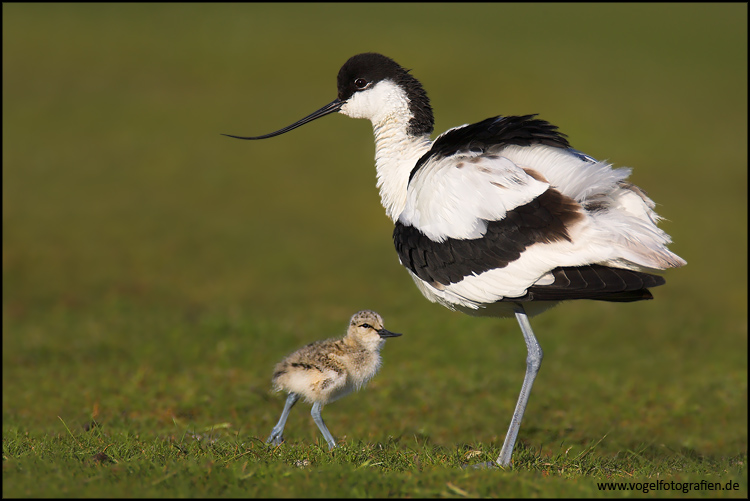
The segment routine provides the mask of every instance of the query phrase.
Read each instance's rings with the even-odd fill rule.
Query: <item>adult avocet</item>
[[[640,188],[626,181],[631,169],[616,168],[573,149],[556,127],[534,116],[496,116],[477,123],[453,128],[431,140],[434,122],[431,106],[422,85],[394,60],[374,52],[352,56],[338,71],[338,98],[303,119],[273,133],[240,139],[262,139],[277,136],[335,111],[353,118],[368,118],[373,124],[376,147],[375,161],[382,205],[395,224],[393,239],[401,264],[408,269],[418,288],[429,300],[473,315],[505,317],[514,315],[519,323],[528,349],[526,375],[497,464],[505,466],[509,464],[529,395],[544,355],[530,327],[527,315],[535,315],[563,300],[580,299],[626,302],[653,298],[648,288],[664,284],[664,279],[652,272],[686,265],[684,260],[667,249],[671,238],[659,228],[653,202]]]

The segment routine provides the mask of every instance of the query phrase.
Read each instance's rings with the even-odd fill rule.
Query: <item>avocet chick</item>
[[[381,316],[374,311],[364,310],[352,315],[346,335],[341,339],[330,339],[312,343],[292,353],[276,365],[272,380],[274,391],[288,391],[288,396],[281,416],[266,442],[278,445],[283,441],[283,431],[290,411],[301,396],[307,402],[312,404],[311,416],[325,438],[331,450],[337,445],[321,417],[321,410],[323,406],[361,388],[376,374],[381,364],[380,350],[383,346],[386,338],[402,336],[384,329]]]

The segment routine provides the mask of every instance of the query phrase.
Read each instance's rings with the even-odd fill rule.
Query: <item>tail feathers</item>
[[[651,299],[653,298],[648,288],[662,285],[666,282],[662,276],[632,270],[592,264],[578,267],[560,267],[551,271],[555,281],[548,285],[536,285],[529,288],[524,296],[513,298],[506,297],[502,301],[514,301],[518,302],[533,301],[558,301],[576,299],[586,299],[617,302],[627,302]]]

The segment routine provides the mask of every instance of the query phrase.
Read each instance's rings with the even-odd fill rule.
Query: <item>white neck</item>
[[[381,203],[386,210],[386,213],[395,223],[403,210],[406,202],[407,188],[410,173],[421,156],[429,150],[431,143],[429,135],[415,137],[407,134],[407,124],[401,124],[396,121],[391,120],[378,124],[373,124],[376,147],[375,157],[377,177],[377,186],[380,192]]]
[[[401,213],[406,203],[406,192],[410,173],[419,158],[430,148],[431,142],[428,134],[416,137],[408,134],[409,122],[412,118],[407,97],[401,88],[389,80],[383,80],[367,91],[356,93],[342,106],[340,112],[353,118],[365,118],[370,120],[373,125],[376,147],[376,155],[377,185],[380,190],[381,202],[390,218],[395,222]]]

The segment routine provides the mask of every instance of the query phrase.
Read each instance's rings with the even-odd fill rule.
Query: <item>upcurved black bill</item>
[[[398,337],[402,335],[401,333],[393,333],[383,328],[378,330],[377,331],[381,338]]]
[[[264,135],[252,137],[243,137],[225,134],[225,136],[239,139],[252,140],[264,139],[280,135],[299,127],[316,119],[322,117],[331,113],[338,112],[344,103],[338,98],[327,105],[309,115],[294,123],[277,131]]]

